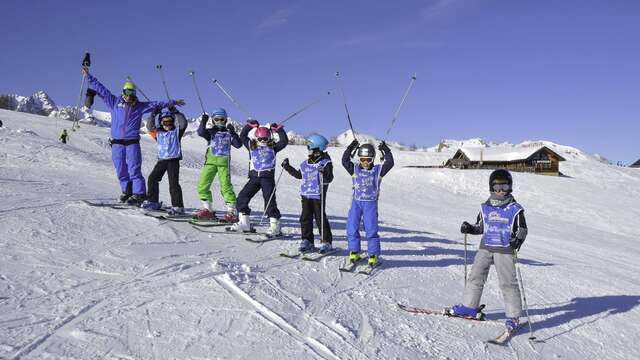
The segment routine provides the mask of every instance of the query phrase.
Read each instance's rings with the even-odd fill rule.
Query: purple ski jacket
[[[109,108],[111,113],[111,138],[122,140],[135,140],[140,139],[139,131],[141,124],[143,114],[147,113],[156,108],[166,108],[176,104],[175,100],[145,102],[137,101],[132,105],[125,102],[121,96],[115,96],[102,84],[92,75],[88,73],[88,81]]]

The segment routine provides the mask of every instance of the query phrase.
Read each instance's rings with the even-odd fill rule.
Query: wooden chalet
[[[460,169],[495,169],[502,168],[518,172],[528,172],[556,176],[560,176],[559,166],[559,162],[566,160],[563,157],[550,149],[546,146],[538,146],[536,147],[524,147],[504,148],[498,147],[486,148],[482,147],[466,148],[461,148],[445,163],[445,167]]]
[[[634,168],[640,168],[640,160],[637,161],[629,166],[629,167]]]

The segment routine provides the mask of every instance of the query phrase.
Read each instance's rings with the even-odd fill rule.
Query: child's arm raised
[[[302,175],[300,171],[300,170],[294,168],[290,165],[289,160],[288,158],[285,158],[282,163],[281,165],[283,168],[285,170],[292,176],[297,179],[302,179]]]

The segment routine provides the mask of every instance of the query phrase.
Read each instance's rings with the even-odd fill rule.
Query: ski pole
[[[202,112],[204,114],[205,114],[205,110],[200,94],[199,89],[195,80],[195,73],[193,70],[189,72],[189,74],[192,78],[194,87],[196,92],[201,106]]]
[[[464,239],[464,273],[465,287],[466,289],[467,281],[467,235],[465,232]]]
[[[384,137],[383,140],[384,141],[386,140],[388,136],[398,117],[400,111],[406,99],[414,84],[417,79],[417,74],[414,74],[411,78],[411,79],[410,83],[403,96],[400,103],[395,112],[390,125],[386,132]]]
[[[385,134],[384,139],[383,137],[383,142],[385,142],[398,117],[400,111],[409,93],[413,86],[413,85],[417,78],[417,74],[414,74],[411,78],[411,79],[410,83],[403,96],[400,103],[395,112],[390,125]],[[381,153],[380,161],[384,160],[384,157]]]
[[[292,118],[298,115],[314,105],[318,103],[322,100],[322,97],[320,97],[307,104],[300,109],[296,111],[280,122],[280,124],[284,124],[285,123]],[[331,91],[327,91],[327,95],[331,95]]]
[[[338,84],[338,86],[341,92],[343,100],[343,102],[346,113],[350,128],[354,137],[354,139],[356,139],[356,135],[352,125],[352,123],[347,105],[346,97],[343,89],[339,72],[336,72],[336,77]]]
[[[170,101],[171,99],[169,95],[167,86],[164,75],[162,70],[162,66],[160,63],[159,65],[155,65],[158,70],[160,74],[164,89],[168,100]]]
[[[148,101],[150,101],[150,100],[145,94],[133,80],[131,76],[127,76],[126,79],[128,81],[132,83],[133,83],[136,88],[137,92],[138,90],[142,96]]]
[[[527,321],[529,326],[529,331],[530,335],[529,340],[534,340],[536,339],[531,322],[529,312],[528,306],[525,293],[525,289],[520,269],[518,265],[518,251],[514,249],[514,253],[515,261],[514,265],[516,266],[517,273],[520,286],[522,294],[525,311],[527,317]]]
[[[324,167],[321,167],[323,171],[319,172],[320,178],[320,184],[321,207],[320,212],[321,210],[321,232],[320,236],[321,240],[321,243],[324,243],[325,239],[324,234],[325,234],[324,221],[325,214],[324,203]]]
[[[79,97],[77,105],[75,109],[74,116],[74,120],[72,124],[72,131],[75,131],[75,129],[78,123],[79,109],[81,105],[83,91],[86,79],[86,75],[83,74],[81,84]],[[82,62],[82,66],[88,68],[90,67],[91,63],[90,57],[90,53],[86,52]],[[57,116],[56,118],[56,128],[57,126]]]
[[[271,202],[274,196],[280,180],[284,170],[284,168],[282,168],[280,173],[277,179],[276,183],[268,201],[266,205],[265,206],[265,210],[262,217],[261,216],[260,224],[258,225],[262,226],[262,225],[267,213],[267,209],[268,209]]]
[[[228,99],[242,112],[246,115],[248,119],[253,119],[253,117],[235,100],[223,86],[220,81],[216,79],[212,79],[213,82]]]

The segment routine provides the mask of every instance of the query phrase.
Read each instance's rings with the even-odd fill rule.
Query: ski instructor
[[[143,114],[150,112],[156,109],[166,108],[176,105],[181,106],[185,104],[184,100],[175,100],[152,102],[140,102],[136,96],[136,85],[130,81],[125,82],[122,92],[122,96],[115,96],[89,72],[88,67],[83,67],[82,72],[87,78],[89,83],[109,108],[111,115],[111,136],[110,143],[112,150],[112,158],[122,192],[119,201],[139,206],[144,201],[146,192],[145,180],[141,171],[142,156],[141,154],[139,129],[140,129]]]

